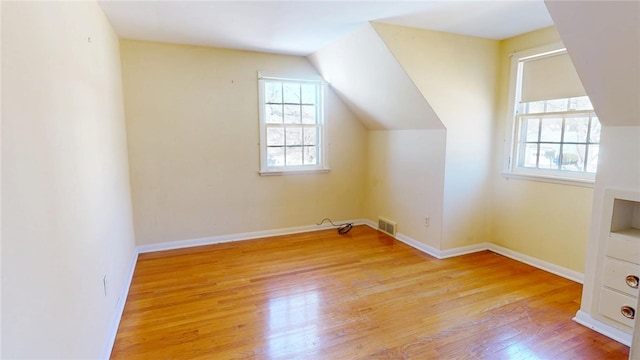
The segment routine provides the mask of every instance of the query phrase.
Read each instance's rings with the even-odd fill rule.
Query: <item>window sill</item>
[[[595,181],[590,179],[585,179],[562,177],[558,176],[526,174],[510,172],[502,172],[503,177],[509,179],[513,178],[514,179],[534,181],[552,183],[573,186],[592,188],[594,187]]]
[[[271,176],[294,175],[317,174],[322,174],[329,173],[331,169],[327,168],[325,169],[321,169],[299,170],[279,170],[275,171],[271,170],[267,171],[260,171],[257,173],[261,176]]]

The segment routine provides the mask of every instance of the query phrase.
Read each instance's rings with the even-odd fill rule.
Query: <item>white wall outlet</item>
[[[429,216],[425,216],[424,219],[424,227],[430,227],[430,218]]]

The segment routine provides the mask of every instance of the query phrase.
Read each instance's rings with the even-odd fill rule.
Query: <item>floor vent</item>
[[[380,217],[378,219],[378,229],[392,236],[395,236],[397,227],[396,223],[387,219]]]

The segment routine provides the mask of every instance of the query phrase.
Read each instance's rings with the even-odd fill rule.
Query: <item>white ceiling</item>
[[[554,25],[542,0],[462,1],[346,1],[240,1],[112,1],[98,2],[117,33],[122,38],[260,51],[299,55],[308,55],[337,39],[349,33],[368,21],[374,21],[493,39],[504,39],[527,32]]]

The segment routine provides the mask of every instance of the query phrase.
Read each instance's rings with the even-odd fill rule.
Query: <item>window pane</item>
[[[285,145],[284,140],[284,128],[267,128],[267,146],[281,146]]]
[[[311,81],[277,80],[260,79],[259,83],[262,103],[260,122],[261,139],[260,143],[261,159],[261,171],[286,171],[288,166],[298,170],[307,167],[322,165],[323,140],[322,97],[321,91],[322,85],[318,82]]]
[[[302,113],[301,115],[303,124],[315,124],[316,122],[316,109],[314,105],[302,105],[301,107]]]
[[[586,143],[587,132],[589,125],[589,120],[588,115],[579,115],[565,118],[564,142],[577,142]]]
[[[300,105],[284,105],[284,123],[288,123],[299,124],[301,119],[300,109]]]
[[[558,161],[560,148],[560,144],[540,144],[540,150],[538,166],[539,168],[550,169],[558,169]]]
[[[597,145],[589,145],[588,148],[588,157],[586,163],[586,171],[592,173],[596,173],[597,169],[598,161],[599,149],[599,145],[595,144]]]
[[[300,146],[287,146],[286,149],[286,165],[289,166],[301,165],[303,164],[302,159],[302,147]]]
[[[588,96],[582,96],[584,97],[579,97],[571,98],[570,100],[569,109],[572,110],[591,110],[594,108],[593,107]]]
[[[546,112],[560,112],[567,111],[568,107],[568,100],[570,99],[565,98],[564,99],[560,99],[548,100],[547,103],[547,107]]]
[[[563,145],[563,152],[561,158],[561,170],[582,171],[583,168],[584,154],[586,146],[584,145],[568,144]]]
[[[300,104],[300,84],[296,83],[284,83],[283,86],[284,103],[296,104]]]
[[[265,109],[266,113],[266,122],[269,123],[282,123],[283,121],[283,106],[279,104],[275,105],[266,105]]]
[[[313,84],[302,84],[301,87],[301,95],[302,103],[305,104],[316,104],[316,92],[317,86]]]
[[[299,128],[296,127],[292,128],[286,128],[286,144],[287,146],[298,145],[302,145],[302,128]]]
[[[592,120],[590,134],[590,142],[595,143],[599,143],[600,139],[601,125],[597,117],[592,117]]]
[[[265,103],[282,103],[282,83],[278,82],[265,82]]]
[[[318,145],[318,128],[304,128],[303,135],[304,133],[304,145]]]
[[[284,148],[282,147],[268,147],[267,150],[267,165],[270,166],[284,166],[285,164],[284,152]]]
[[[526,167],[535,168],[537,165],[538,145],[536,144],[526,144],[525,149],[523,161],[521,166]]]
[[[541,129],[540,141],[545,142],[560,142],[561,140],[562,118],[542,118]]]
[[[538,118],[524,118],[523,121],[524,130],[524,134],[526,134],[526,142],[538,142],[539,124],[540,122]]]
[[[304,164],[307,165],[317,165],[318,161],[318,147],[314,146],[305,146],[304,149]]]
[[[545,105],[546,101],[534,101],[536,102],[532,102],[526,103],[525,109],[525,113],[541,113],[545,112]]]

